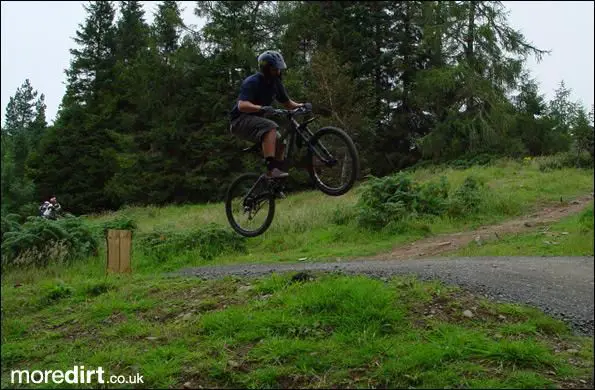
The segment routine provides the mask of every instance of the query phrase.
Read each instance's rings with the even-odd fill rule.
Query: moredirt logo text
[[[108,377],[106,382],[106,371],[101,366],[94,369],[87,369],[83,366],[74,366],[73,369],[65,371],[61,370],[11,370],[11,384],[50,384],[48,383],[60,384],[64,383],[71,384],[90,384],[94,383],[103,384],[143,384],[143,376],[139,374],[133,375],[112,375]]]

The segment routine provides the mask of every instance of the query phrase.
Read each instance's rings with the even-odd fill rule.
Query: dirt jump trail
[[[499,239],[503,235],[511,233],[520,233],[532,230],[534,227],[556,222],[563,218],[579,212],[585,208],[593,199],[592,193],[574,200],[543,208],[532,214],[515,219],[506,221],[500,224],[485,226],[472,231],[444,234],[420,240],[394,248],[391,252],[370,257],[370,259],[406,259],[424,257],[432,257],[440,254],[457,250],[466,246],[473,241],[486,242]]]

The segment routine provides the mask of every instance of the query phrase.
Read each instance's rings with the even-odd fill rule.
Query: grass
[[[308,261],[329,258],[345,258],[372,255],[389,250],[395,245],[407,243],[429,235],[466,230],[529,213],[533,208],[586,194],[593,190],[593,170],[566,169],[544,172],[539,171],[537,160],[529,164],[503,160],[489,167],[475,167],[463,170],[435,168],[417,170],[412,173],[414,180],[423,182],[445,175],[453,191],[471,174],[485,183],[488,189],[479,213],[462,218],[434,217],[419,218],[416,222],[416,228],[398,233],[390,229],[378,232],[367,231],[356,226],[349,210],[357,203],[358,188],[341,197],[329,197],[317,191],[289,194],[288,199],[278,202],[275,218],[269,230],[261,236],[247,240],[247,253],[227,254],[216,259],[217,263],[269,262],[294,261],[306,257]],[[116,213],[99,216],[92,219],[93,223],[101,223],[121,215],[133,218],[138,222],[139,234],[147,233],[157,228],[167,227],[176,230],[192,229],[211,223],[230,229],[225,216],[223,204],[218,204],[157,207],[128,208]],[[188,254],[178,257],[170,258],[167,263],[173,267],[208,264],[213,262]],[[162,266],[152,267],[148,264],[143,264],[151,273]]]
[[[132,218],[138,227],[133,244],[133,272],[149,275],[177,270],[184,267],[217,264],[311,261],[346,259],[374,255],[391,250],[394,246],[408,243],[431,235],[468,230],[526,214],[544,205],[574,198],[593,191],[593,170],[568,168],[543,172],[539,168],[539,158],[528,162],[518,162],[504,159],[486,167],[474,167],[463,170],[437,167],[419,169],[411,173],[414,180],[420,182],[436,180],[441,176],[446,176],[453,192],[470,174],[484,183],[487,189],[478,213],[457,218],[442,216],[418,218],[407,226],[405,230],[386,229],[379,231],[370,231],[357,226],[353,217],[353,208],[359,196],[359,187],[342,197],[330,197],[316,191],[289,194],[288,198],[278,202],[275,218],[269,230],[261,236],[244,240],[245,250],[226,250],[213,257],[202,256],[203,248],[180,251],[164,256],[155,256],[154,251],[143,246],[141,237],[156,231],[167,230],[185,234],[212,224],[232,232],[227,222],[223,204],[183,205],[160,207],[127,207],[117,212],[87,217],[88,224],[97,227],[121,217]],[[3,273],[2,278],[8,282],[32,282],[45,279],[46,275],[67,278],[71,272],[88,276],[101,276],[104,270],[105,249],[103,247],[98,256],[73,267],[50,266],[41,273],[36,269],[20,269]],[[572,249],[570,245],[557,248],[561,251]]]
[[[225,235],[218,236],[217,251],[195,248],[158,256],[142,245],[142,238],[155,231],[178,231],[180,243],[192,242],[194,231],[213,223],[229,230],[222,204],[126,208],[117,212],[86,218],[95,228],[120,216],[133,218],[138,226],[133,245],[133,276],[105,276],[105,249],[97,256],[68,265],[52,264],[45,268],[21,268],[2,273],[2,387],[9,387],[10,368],[68,369],[77,364],[104,368],[115,375],[143,374],[145,387],[180,387],[189,382],[191,386],[216,387],[498,387],[521,388],[548,387],[585,387],[581,380],[588,380],[593,364],[592,338],[573,337],[563,323],[522,306],[493,304],[437,283],[421,283],[411,279],[396,279],[386,283],[362,277],[324,276],[307,283],[292,283],[289,276],[272,276],[252,283],[231,278],[220,281],[164,278],[162,273],[189,266],[246,262],[310,261],[372,255],[428,235],[471,229],[528,213],[545,204],[567,200],[593,191],[593,170],[566,169],[540,172],[537,161],[525,163],[503,160],[493,165],[462,170],[430,168],[413,171],[413,180],[426,181],[446,176],[453,191],[469,174],[481,179],[489,189],[478,213],[458,219],[439,217],[417,219],[405,232],[386,230],[375,232],[360,229],[352,219],[351,209],[358,200],[358,190],[334,199],[318,192],[289,193],[289,198],[279,202],[274,223],[265,235],[228,248]],[[558,242],[545,248],[555,254],[592,253],[592,206],[585,216],[574,216],[551,227],[547,240]],[[532,237],[508,237],[496,244],[502,254],[537,254],[544,235],[537,232]],[[467,309],[475,313],[471,319],[461,315]],[[465,250],[489,250],[489,244]],[[591,232],[580,231],[586,225]]]
[[[449,256],[540,256],[594,256],[594,237],[593,202],[582,212],[565,218],[549,226],[542,226],[529,233],[506,235],[499,240],[480,244],[473,242],[466,248],[450,253]]]
[[[593,363],[592,339],[572,336],[564,324],[530,308],[508,304],[495,304],[437,282],[420,282],[412,278],[396,278],[386,282],[368,278],[333,275],[314,275],[314,280],[295,282],[291,275],[274,275],[252,281],[229,278],[218,281],[140,276],[65,281],[53,280],[38,285],[2,286],[2,387],[9,387],[11,369],[67,369],[76,364],[104,368],[109,375],[143,375],[144,387],[178,388],[182,385],[235,388],[306,387],[453,387],[490,388],[581,387],[581,380],[589,381]],[[463,316],[464,309],[473,311],[473,318]]]

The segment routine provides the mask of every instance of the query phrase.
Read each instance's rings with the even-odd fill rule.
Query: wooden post
[[[131,273],[131,250],[132,232],[128,230],[117,230],[109,229],[107,233],[107,272],[122,273]]]

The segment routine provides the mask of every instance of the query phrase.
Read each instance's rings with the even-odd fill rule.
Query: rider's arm
[[[238,108],[240,112],[249,113],[259,112],[261,108],[261,106],[260,105],[256,105],[246,100],[239,100],[238,104]]]
[[[278,95],[277,100],[288,110],[292,110],[301,106],[303,105],[301,103],[297,103],[290,99],[284,86],[281,81],[280,83],[279,81],[278,88]]]
[[[240,112],[249,113],[259,112],[262,106],[251,103],[254,101],[256,97],[256,92],[257,86],[251,79],[247,79],[242,83],[238,100],[238,109]]]
[[[302,106],[304,104],[300,103],[297,103],[293,101],[291,99],[284,103],[283,104],[283,105],[286,109],[291,110]]]

